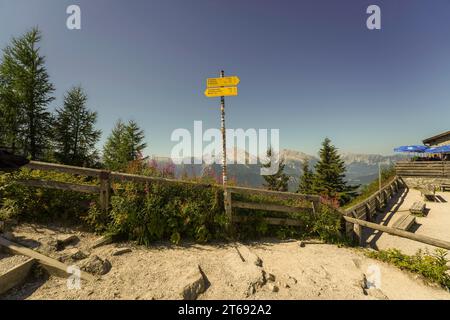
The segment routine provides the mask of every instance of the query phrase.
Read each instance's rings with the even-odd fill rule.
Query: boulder
[[[68,260],[72,261],[76,261],[85,259],[90,255],[86,253],[77,248],[72,248],[64,251],[63,255],[60,260],[63,261],[68,261]]]
[[[186,272],[185,276],[180,280],[181,286],[182,284],[181,297],[185,300],[197,300],[198,295],[206,291],[208,281],[207,280],[199,265]]]
[[[60,248],[56,239],[51,237],[46,237],[48,238],[41,239],[40,242],[39,251],[47,255],[55,252],[59,250]]]
[[[83,261],[82,262],[80,266],[80,269],[89,273],[91,273],[97,275],[103,275],[109,272],[112,266],[110,262],[107,259],[103,260],[97,256],[95,255],[94,255]]]

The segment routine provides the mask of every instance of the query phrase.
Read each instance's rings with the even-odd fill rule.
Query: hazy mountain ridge
[[[347,181],[352,184],[367,184],[377,178],[378,174],[378,165],[380,164],[384,167],[392,166],[395,162],[406,158],[406,155],[387,155],[371,154],[349,153],[342,153],[341,156],[345,164],[347,170],[346,175]],[[290,189],[295,190],[300,176],[302,163],[305,159],[309,161],[310,168],[314,168],[314,166],[320,159],[316,156],[310,155],[300,151],[287,149],[283,149],[280,153],[285,162],[285,172],[291,176]],[[239,185],[260,187],[264,181],[260,173],[260,164],[229,164],[228,169],[229,178],[235,179]],[[212,172],[217,176],[221,176],[221,164],[204,164],[180,164],[175,166],[176,170],[176,176],[179,177],[183,174],[190,176],[201,176],[206,172]],[[227,160],[232,162],[236,155],[249,159],[256,159],[243,150],[227,150]],[[158,157],[156,162],[164,162],[169,161],[169,158]],[[221,154],[217,154],[216,158],[221,159]]]

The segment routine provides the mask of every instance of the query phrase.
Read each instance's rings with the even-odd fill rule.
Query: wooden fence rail
[[[239,208],[272,211],[273,212],[291,213],[304,212],[316,214],[316,209],[320,203],[320,196],[308,195],[286,192],[280,192],[240,187],[228,187],[225,191],[225,210],[231,222],[243,223],[252,221],[252,216],[245,216],[233,215],[232,208]],[[31,161],[26,167],[32,169],[50,171],[56,171],[73,174],[95,177],[99,178],[99,186],[84,185],[62,182],[38,180],[20,180],[15,182],[23,185],[89,193],[99,193],[102,209],[108,210],[110,186],[112,180],[143,182],[153,182],[195,184],[196,186],[211,187],[211,185],[181,180],[142,176],[101,170]],[[396,177],[380,190],[360,203],[342,211],[343,219],[346,223],[346,231],[361,241],[363,227],[369,228],[390,234],[450,250],[450,243],[445,241],[400,230],[370,222],[376,211],[380,211],[387,203],[404,185],[400,177]],[[283,199],[300,200],[311,205],[300,207],[267,203],[260,203],[232,200],[232,193],[244,195],[260,195]],[[265,217],[264,219],[267,223],[275,225],[301,226],[302,222],[297,219],[278,217]],[[448,164],[444,164],[444,170],[446,170]]]
[[[362,220],[353,218],[346,216],[343,217],[347,222],[364,227],[370,228],[371,229],[380,231],[400,237],[416,241],[438,247],[450,250],[450,242],[445,241],[422,235],[414,234],[414,233],[393,228]]]
[[[431,177],[446,178],[450,178],[450,161],[400,161],[395,164],[396,175],[400,176],[407,177]]]
[[[287,192],[282,192],[259,189],[239,187],[227,187],[226,198],[225,204],[226,212],[230,221],[238,223],[248,222],[252,220],[252,217],[246,216],[233,215],[232,208],[237,208],[259,210],[286,213],[297,213],[301,212],[311,214],[315,214],[315,210],[320,202],[320,197],[315,195],[309,195]],[[308,207],[304,206],[299,207],[290,205],[284,205],[269,203],[261,203],[232,200],[232,193],[236,194],[247,195],[258,195],[267,196],[283,200],[298,200],[306,202],[310,204]],[[261,219],[269,224],[276,225],[297,226],[301,226],[302,222],[298,219],[275,217],[265,217]]]
[[[400,189],[404,187],[404,183],[400,178],[396,176],[386,185],[380,190],[376,192],[371,196],[359,203],[342,211],[345,221],[345,217],[351,217],[363,221],[373,221],[375,213],[381,211],[386,206],[388,202]],[[362,244],[362,229],[360,224],[349,223],[347,219],[346,230],[347,235],[352,237]]]
[[[142,183],[150,183],[155,182],[185,184],[207,187],[212,186],[209,184],[204,184],[191,181],[187,181],[157,177],[153,177],[130,174],[97,169],[79,167],[57,164],[34,161],[32,161],[24,167],[34,170],[52,171],[98,178],[99,182],[97,186],[44,180],[22,180],[14,182],[22,185],[34,187],[51,188],[55,189],[97,194],[98,192],[100,206],[102,210],[107,211],[109,206],[109,202],[111,186],[111,181],[126,181]]]
[[[211,187],[211,185],[188,181],[121,173],[89,168],[71,166],[32,161],[26,166],[30,169],[48,171],[52,171],[94,177],[99,179],[99,185],[95,186],[53,181],[37,180],[22,180],[15,182],[27,186],[50,188],[90,193],[99,193],[101,210],[108,210],[111,185],[111,181],[127,181],[145,183],[159,182],[164,183],[171,183],[195,185],[201,187]],[[263,210],[275,212],[292,213],[303,212],[314,213],[320,201],[319,196],[298,194],[296,193],[271,191],[267,190],[233,186],[226,189],[225,196],[225,210],[230,222],[243,222],[252,218],[233,215],[232,208],[237,208]],[[291,199],[304,201],[311,204],[307,207],[299,207],[267,203],[256,203],[232,200],[232,193],[244,195],[260,195],[285,200]],[[299,220],[289,218],[271,217],[267,217],[263,219],[270,224],[300,226]]]

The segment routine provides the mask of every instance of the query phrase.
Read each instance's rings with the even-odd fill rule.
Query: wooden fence
[[[401,189],[405,187],[405,185],[401,178],[396,176],[393,180],[380,190],[365,200],[349,208],[342,211],[344,221],[346,222],[346,234],[356,239],[361,246],[365,246],[363,238],[363,228],[369,228],[373,230],[376,230],[400,237],[423,243],[450,250],[450,242],[422,235],[415,234],[411,232],[401,230],[386,226],[373,223],[374,214],[382,209],[393,196]]]
[[[404,187],[404,183],[400,178],[396,176],[380,190],[379,190],[366,199],[355,205],[342,211],[344,217],[351,217],[363,221],[374,221],[374,216],[377,212],[381,212],[388,202],[400,189]],[[351,236],[361,243],[362,239],[362,227],[358,224],[352,223],[347,220],[346,230],[347,235]]]
[[[450,178],[450,161],[400,161],[395,164],[396,175],[404,177],[429,177],[446,178]]]
[[[43,180],[20,180],[15,182],[27,186],[49,188],[74,191],[94,194],[99,193],[101,210],[108,210],[111,185],[111,180],[122,181],[128,181],[145,183],[148,182],[177,183],[200,185],[210,188],[210,184],[203,184],[196,182],[145,176],[107,171],[103,170],[63,165],[33,161],[31,161],[26,167],[30,169],[48,171],[55,171],[65,173],[94,177],[99,178],[99,185],[84,185],[62,182]],[[252,218],[232,214],[232,208],[239,208],[261,210],[286,213],[305,212],[315,213],[315,209],[318,205],[320,200],[319,196],[297,194],[297,193],[270,191],[266,190],[241,187],[228,187],[225,193],[225,210],[230,222],[242,223]],[[304,202],[309,203],[309,207],[297,207],[277,204],[265,203],[256,203],[232,200],[232,193],[244,195],[262,195],[272,197],[278,199],[287,199],[300,200]],[[297,226],[301,225],[300,220],[288,218],[275,217],[265,217],[264,219],[268,224]]]
[[[228,187],[225,193],[225,210],[230,222],[240,223],[250,221],[251,217],[236,215],[232,213],[232,208],[241,208],[285,213],[308,212],[316,215],[316,209],[320,202],[320,197],[312,195],[305,195],[287,192],[280,192],[240,187]],[[188,181],[136,175],[101,170],[31,161],[27,166],[31,169],[69,173],[99,178],[99,185],[85,185],[45,180],[22,180],[16,182],[28,186],[51,188],[96,194],[99,193],[100,203],[103,210],[108,210],[111,184],[112,180],[143,182],[153,182],[194,184],[198,186],[210,187],[212,185]],[[397,236],[424,243],[450,250],[450,242],[395,229],[390,227],[379,225],[372,222],[374,214],[382,209],[387,203],[404,185],[400,177],[395,177],[393,180],[373,195],[356,205],[341,211],[343,220],[346,224],[346,231],[357,238],[362,245],[362,227],[369,228]],[[267,203],[258,203],[233,200],[232,193],[244,195],[262,195],[279,199],[301,200],[304,204],[309,202],[309,206],[299,207]],[[265,217],[264,219],[268,224],[280,225],[301,226],[300,220],[288,218],[272,217]]]
[[[307,195],[288,192],[281,192],[250,188],[238,187],[228,187],[227,189],[225,203],[226,211],[230,221],[238,223],[249,222],[253,219],[251,216],[232,215],[232,208],[237,208],[259,210],[270,211],[275,213],[292,213],[305,212],[314,215],[320,201],[319,196],[311,195]],[[269,203],[238,201],[232,199],[232,193],[236,194],[247,195],[260,195],[275,198],[281,200],[299,200],[310,205],[307,206],[292,206]],[[276,216],[262,218],[266,223],[274,225],[301,226],[302,222],[298,219],[287,218]]]

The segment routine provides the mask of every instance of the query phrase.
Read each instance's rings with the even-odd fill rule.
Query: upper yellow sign
[[[238,94],[238,88],[236,87],[225,87],[221,88],[207,88],[204,93],[206,97],[212,97],[231,96],[237,96]]]
[[[239,84],[240,80],[237,76],[229,76],[231,77],[213,78],[208,78],[207,81],[207,87],[210,88],[214,87],[231,86],[235,86]]]

